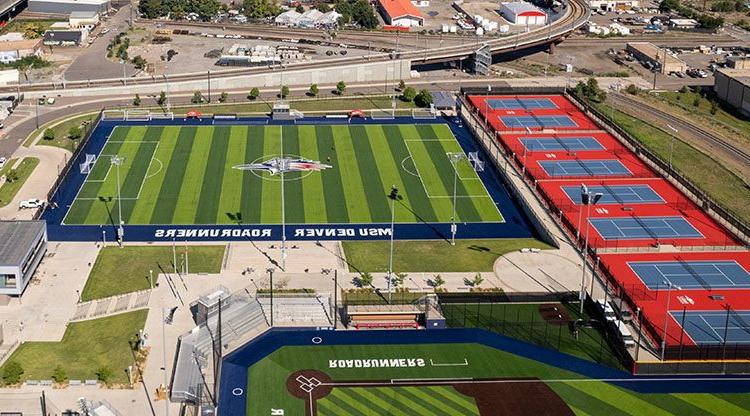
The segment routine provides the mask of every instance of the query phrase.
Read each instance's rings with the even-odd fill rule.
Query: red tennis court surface
[[[528,129],[534,132],[576,130],[599,130],[598,126],[569,101],[565,97],[558,95],[517,95],[513,96],[503,95],[491,95],[487,96],[469,96],[469,100],[496,132],[524,131]]]
[[[605,132],[567,133],[546,134],[535,132],[531,135],[525,132],[514,132],[512,133],[504,133],[500,135],[503,146],[512,152],[521,155],[525,152],[529,154],[536,153],[551,153],[584,154],[602,151],[617,155],[630,153],[629,149],[625,148],[616,138]]]
[[[692,271],[681,277],[678,271],[671,270],[672,275],[666,274],[665,279],[674,280],[683,286],[677,285],[668,290],[666,282],[655,290],[653,276],[648,276],[643,271],[635,272],[638,266],[651,266],[655,263],[663,263],[672,268],[682,265],[688,270],[697,268],[696,264],[733,263],[732,267],[746,274],[750,267],[750,251],[738,252],[696,252],[605,254],[600,255],[600,266],[609,284],[634,312],[639,308],[645,333],[658,343],[662,340],[665,318],[667,323],[667,346],[697,345],[691,337],[689,327],[687,333],[683,333],[681,324],[684,310],[686,316],[704,311],[724,312],[729,307],[733,311],[750,311],[750,291],[747,287],[747,277],[741,279],[735,275],[730,277],[736,280],[742,280],[737,287],[716,287],[717,279],[709,279],[709,273]],[[652,278],[650,286],[643,282],[647,276]],[[690,274],[695,274],[695,282],[690,283]],[[671,315],[666,315],[668,299]],[[735,313],[729,312],[731,318]],[[727,342],[733,341],[727,337]]]
[[[634,154],[629,152],[616,155],[609,151],[593,151],[579,152],[574,154],[564,153],[537,152],[512,155],[517,159],[519,164],[526,166],[526,172],[536,180],[580,178],[584,179],[599,178],[653,178],[657,175],[650,169]]]

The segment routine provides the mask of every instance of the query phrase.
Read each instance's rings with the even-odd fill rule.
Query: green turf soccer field
[[[391,215],[387,195],[392,185],[399,186],[406,209],[397,210],[396,221],[402,223],[431,222],[449,222],[452,216],[453,166],[448,154],[463,151],[446,124],[420,125],[374,125],[352,126],[309,125],[297,126],[137,126],[115,128],[67,214],[63,223],[96,225],[116,222],[117,215],[117,174],[110,157],[116,155],[125,158],[120,167],[120,176],[123,220],[128,224],[227,224],[240,222],[248,224],[277,224],[281,222],[281,179],[266,172],[251,172],[232,169],[234,165],[262,162],[280,155],[318,160],[333,167],[319,172],[293,172],[285,174],[286,218],[289,224],[311,224],[388,223]],[[456,164],[459,179],[457,185],[457,220],[463,222],[502,222],[502,216],[469,162],[464,159]]]
[[[750,394],[670,393],[639,393],[486,346],[471,344],[292,346],[282,347],[250,367],[248,373],[247,416],[272,415],[271,409],[282,409],[285,415],[361,415],[384,416],[480,415],[541,416],[545,415],[624,416],[750,415]],[[372,368],[375,361],[382,367]]]

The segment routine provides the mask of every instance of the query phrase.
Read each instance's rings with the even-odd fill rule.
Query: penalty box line
[[[408,142],[411,141],[415,142],[426,141],[456,141],[454,140],[441,140],[437,139],[421,140],[410,140],[404,139],[405,144],[408,152],[411,159],[413,163],[418,177],[427,197],[431,199],[451,199],[454,197],[451,195],[431,195],[425,184],[417,162],[409,146]],[[457,198],[491,198],[488,192],[484,195],[456,195]],[[406,172],[412,174],[407,169]],[[463,179],[459,174],[459,178]]]

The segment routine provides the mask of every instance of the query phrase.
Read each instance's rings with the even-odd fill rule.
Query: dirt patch
[[[548,323],[555,325],[567,325],[570,320],[570,316],[569,315],[566,307],[561,304],[557,303],[555,304],[543,304],[539,306],[539,312],[543,319]]]
[[[535,378],[527,379],[501,379],[496,382],[468,383],[454,384],[453,386],[458,392],[474,398],[482,416],[498,416],[502,415],[517,416],[573,416],[574,412],[566,404],[547,384]]]
[[[302,399],[312,399],[317,400],[326,396],[330,393],[333,387],[331,384],[332,380],[326,373],[316,370],[301,370],[293,373],[287,378],[286,386],[289,393],[295,397]],[[319,385],[325,383],[329,385]]]

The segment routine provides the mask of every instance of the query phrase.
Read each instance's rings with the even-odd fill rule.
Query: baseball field
[[[236,125],[199,126],[119,126],[114,129],[90,170],[64,220],[64,224],[116,224],[121,214],[125,224],[281,224],[282,186],[287,224],[316,224],[385,223],[391,220],[389,193],[393,184],[399,188],[400,198],[395,220],[400,223],[450,222],[453,215],[454,177],[455,173],[456,219],[462,222],[500,222],[504,219],[468,158],[451,158],[452,154],[463,154],[463,150],[447,125],[442,124],[392,125],[291,125],[258,126]],[[282,177],[263,171],[244,171],[231,168],[237,165],[254,163],[263,164],[276,157],[307,159],[332,166],[320,171],[288,172]]]

